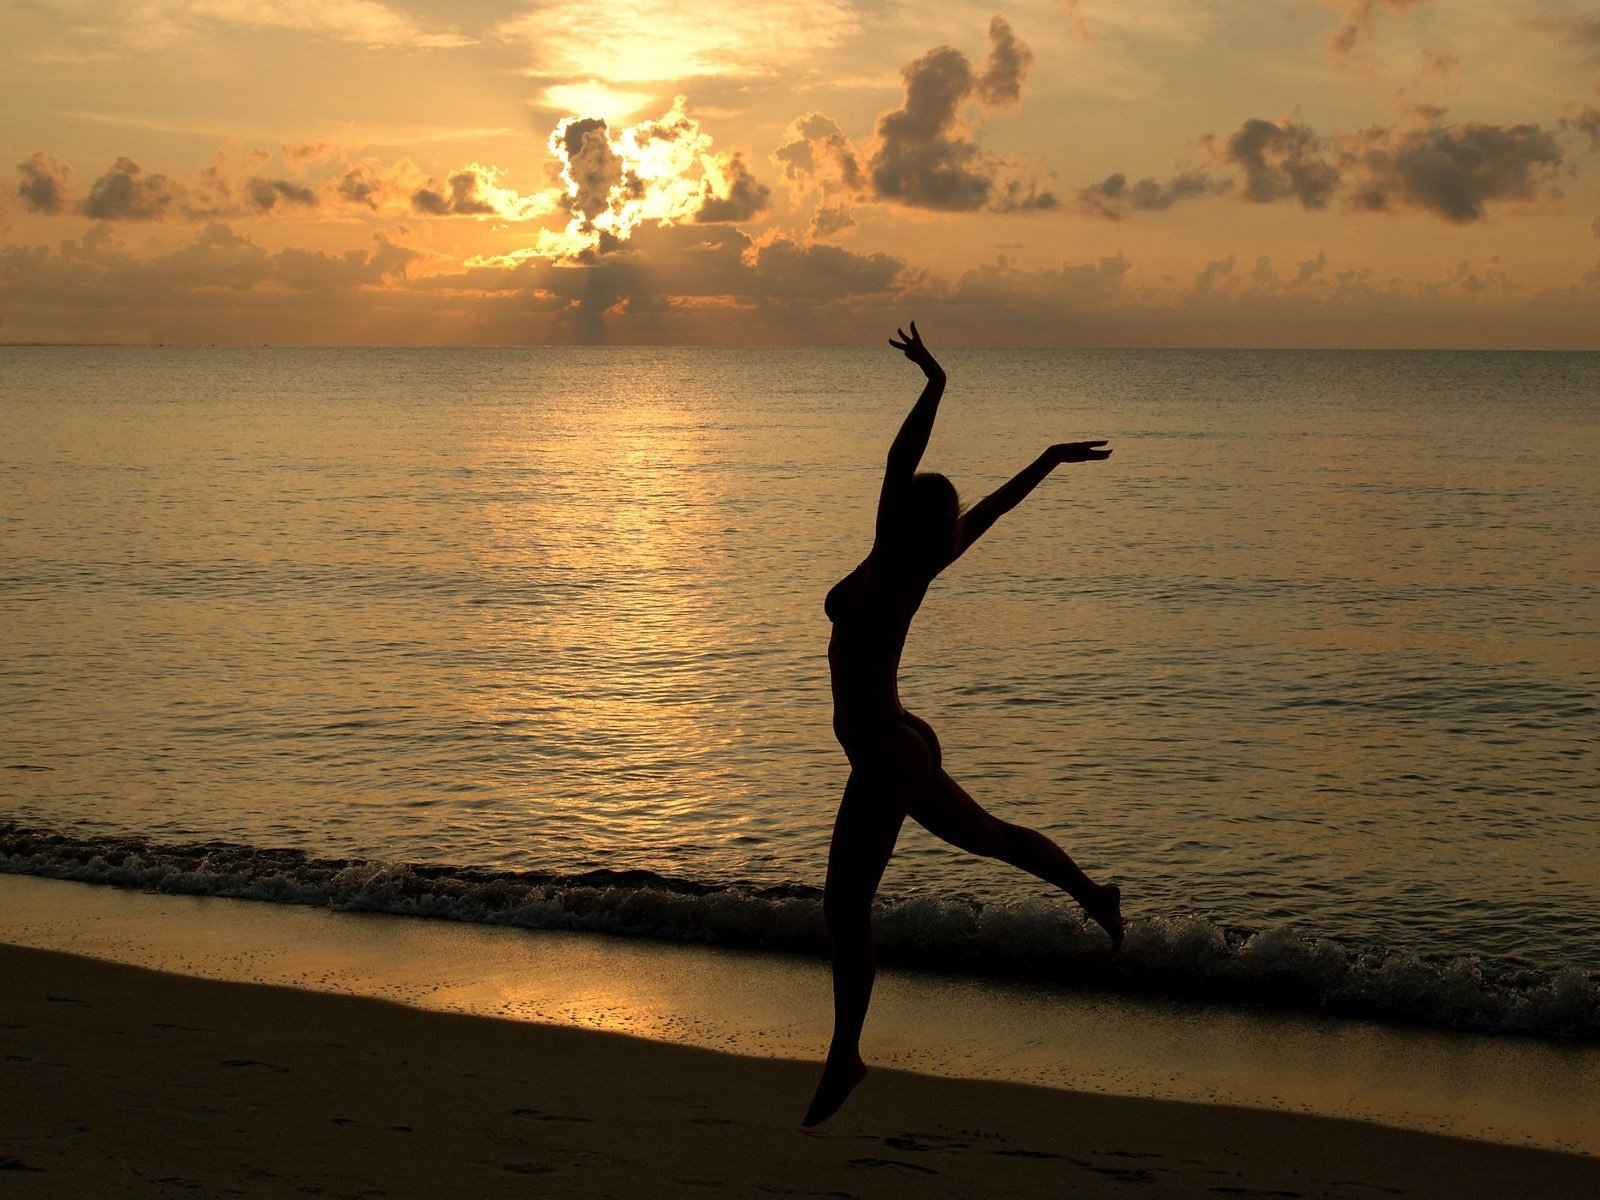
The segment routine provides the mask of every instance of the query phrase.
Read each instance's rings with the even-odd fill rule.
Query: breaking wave
[[[1348,944],[1281,926],[1256,930],[1226,927],[1196,916],[1160,915],[1131,919],[1122,953],[1115,955],[1071,905],[1041,901],[1002,903],[916,895],[880,898],[874,920],[883,960],[930,969],[1306,1010],[1457,1029],[1600,1040],[1600,976],[1571,967],[1551,970],[1513,960],[1467,955],[1426,955]],[[458,921],[703,942],[820,955],[828,949],[819,888],[715,884],[639,871],[599,871],[565,874],[310,856],[303,852],[214,841],[176,846],[137,838],[79,837],[0,821],[0,871],[176,894],[216,896]]]

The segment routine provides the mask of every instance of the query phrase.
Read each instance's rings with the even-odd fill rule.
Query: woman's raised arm
[[[913,320],[910,324],[910,333],[897,329],[900,340],[890,339],[890,344],[901,351],[922,369],[928,382],[890,446],[877,516],[875,545],[883,543],[903,527],[911,481],[926,449],[946,382],[945,373],[924,344]]]
[[[1033,491],[1056,466],[1066,463],[1102,461],[1110,457],[1112,451],[1100,448],[1108,443],[1104,440],[1058,444],[1052,446],[1005,484],[976,504],[960,518],[957,529],[955,558],[959,556],[986,532],[1000,517],[1014,508]]]

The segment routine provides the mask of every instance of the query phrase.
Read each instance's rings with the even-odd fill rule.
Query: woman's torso
[[[898,668],[909,626],[927,591],[929,581],[906,566],[877,561],[871,556],[829,590],[824,607],[834,627],[828,648],[836,723],[874,716],[897,716],[905,711],[898,696]]]

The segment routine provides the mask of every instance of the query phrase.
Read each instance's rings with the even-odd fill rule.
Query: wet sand
[[[1292,1112],[1543,1149],[1600,1154],[1600,1045],[1541,1038],[1475,1035],[1248,1007],[1107,994],[885,967],[878,980],[864,1044],[871,1063],[921,1074],[1030,1084],[1078,1092]],[[322,907],[164,894],[0,874],[0,943],[66,952],[188,976],[378,998],[420,1008],[611,1032],[761,1058],[817,1061],[829,1039],[830,984],[825,960],[696,943],[334,911]]]
[[[801,1132],[796,1123],[815,1072],[811,1064],[740,1056],[601,1032],[429,1011],[371,999],[185,977],[52,952],[0,946],[0,1035],[7,1102],[0,1117],[0,1176],[7,1196],[36,1197],[99,1195],[575,1196],[834,1195],[1161,1197],[1591,1196],[1600,1192],[1600,1159],[1279,1112],[1124,1098],[878,1069],[839,1117],[818,1132]]]

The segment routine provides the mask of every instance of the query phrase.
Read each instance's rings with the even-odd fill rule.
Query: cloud
[[[1243,198],[1254,203],[1267,203],[1292,197],[1308,209],[1324,208],[1341,181],[1337,167],[1326,159],[1324,142],[1310,128],[1296,118],[1284,118],[1276,122],[1250,118],[1219,144],[1208,138],[1219,160],[1238,167],[1244,172]]]
[[[972,314],[987,313],[990,326],[1017,321],[1024,328],[1058,320],[1062,314],[1113,304],[1123,293],[1125,281],[1134,264],[1120,253],[1084,263],[1064,263],[1058,267],[1029,270],[1017,267],[1005,256],[966,271],[959,277],[946,302],[948,307]]]
[[[1600,109],[1588,104],[1582,104],[1576,108],[1573,116],[1561,118],[1561,126],[1575,131],[1585,136],[1591,150],[1600,151]]]
[[[756,5],[744,0],[701,0],[692,6],[675,0],[553,0],[500,24],[501,37],[527,45],[531,55],[530,71],[559,83],[656,84],[699,77],[759,77],[813,62],[816,55],[835,46],[861,27],[857,8],[844,0],[768,0]]]
[[[1083,15],[1081,0],[1056,0],[1058,6],[1062,12],[1074,37],[1083,43],[1091,40],[1091,31]]]
[[[429,29],[379,0],[127,0],[100,0],[87,8],[92,17],[71,27],[76,33],[124,40],[140,46],[161,45],[223,29],[256,31],[271,30],[344,41],[375,48],[406,47],[426,49],[451,48],[472,44],[472,40],[451,29]]]
[[[327,158],[335,152],[336,148],[332,142],[323,140],[303,143],[281,143],[280,150],[285,162],[298,167]]]
[[[813,112],[792,121],[771,158],[783,168],[786,177],[797,191],[819,190],[825,198],[839,193],[858,194],[866,190],[867,182],[862,155],[834,120],[819,112]]]
[[[1433,121],[1419,126],[1374,125],[1324,138],[1292,116],[1275,122],[1252,118],[1222,141],[1208,141],[1219,160],[1243,170],[1242,198],[1259,204],[1292,198],[1308,209],[1322,209],[1338,194],[1349,208],[1370,213],[1417,209],[1458,225],[1483,220],[1492,201],[1535,201],[1556,193],[1557,174],[1565,155],[1552,132],[1534,124]]]
[[[448,172],[441,187],[407,158],[388,164],[369,159],[352,165],[333,164],[334,174],[311,180],[286,179],[260,173],[272,154],[257,147],[239,154],[223,149],[206,165],[187,177],[145,172],[135,160],[122,155],[93,182],[84,201],[73,212],[101,221],[211,220],[296,214],[325,216],[351,207],[388,215],[475,216],[517,221],[529,220],[552,212],[556,203],[549,193],[522,194],[502,185],[500,169],[476,163]],[[67,168],[47,156],[37,155],[20,166],[26,178],[22,189],[44,201],[53,180],[58,199]],[[35,210],[61,214],[69,209],[59,204]]]
[[[1017,105],[1034,56],[1003,17],[995,16],[989,26],[990,51],[982,72],[975,72],[966,54],[948,45],[933,49],[901,68],[906,90],[901,106],[878,117],[875,139],[863,147],[848,137],[834,119],[816,111],[793,120],[772,156],[797,194],[817,193],[821,204],[844,198],[860,202],[882,202],[949,212],[1049,210],[1060,206],[1055,194],[1034,180],[1015,176],[1008,163],[982,150],[963,123],[964,111],[971,105],[992,108]]]
[[[1348,63],[1358,56],[1364,43],[1369,40],[1380,15],[1385,12],[1398,13],[1418,6],[1427,0],[1327,0],[1340,11],[1340,23],[1326,45],[1336,60]]]
[[[93,181],[82,208],[84,214],[97,220],[158,220],[182,208],[183,186],[163,173],[145,175],[135,161],[124,156],[116,159],[106,172]]]
[[[983,75],[975,75],[966,56],[950,46],[935,48],[902,69],[907,92],[901,108],[881,115],[877,125],[878,143],[867,167],[873,193],[877,199],[941,211],[973,212],[988,206],[1003,164],[980,150],[961,125],[961,111],[968,102],[991,105],[1016,103],[1032,57],[1002,17],[996,16],[989,25],[990,55]],[[1055,207],[1055,197],[1050,192],[1024,186],[1018,191],[1001,193],[1008,209]]]
[[[28,211],[50,215],[61,213],[65,207],[67,179],[70,175],[70,167],[40,150],[16,165],[23,178],[16,191]]]
[[[833,236],[857,225],[853,210],[849,205],[831,205],[823,204],[816,207],[808,227],[808,235],[813,239]]]
[[[1251,118],[1227,136],[1207,135],[1201,142],[1220,166],[1236,172],[1233,178],[1191,169],[1179,173],[1165,184],[1150,178],[1131,184],[1120,172],[1077,193],[1078,211],[1115,220],[1133,212],[1165,209],[1180,200],[1227,193],[1256,205],[1291,201],[1310,211],[1325,209],[1338,199],[1346,209],[1368,213],[1423,212],[1453,224],[1467,224],[1487,219],[1490,205],[1502,202],[1532,202],[1560,196],[1559,179],[1566,155],[1554,131],[1530,123],[1442,122],[1442,109],[1420,110],[1421,124],[1372,125],[1323,137],[1295,115],[1274,120]],[[1562,125],[1587,132],[1586,110]]]
[[[448,174],[446,186],[440,189],[431,180],[411,192],[409,202],[413,213],[431,216],[485,216],[516,220],[526,220],[552,212],[555,204],[546,194],[523,195],[499,183],[501,172],[498,168],[474,163]]]
[[[227,224],[210,223],[177,249],[140,255],[120,242],[114,226],[99,223],[76,241],[0,247],[0,299],[9,336],[18,339],[341,344],[494,343],[592,341],[734,344],[865,342],[910,306],[930,334],[945,328],[949,342],[980,345],[1475,346],[1600,347],[1593,314],[1600,299],[1600,269],[1577,268],[1571,283],[1537,290],[1519,285],[1496,260],[1457,262],[1432,279],[1388,280],[1359,265],[1334,265],[1322,251],[1279,278],[1269,259],[1223,248],[1185,279],[1165,281],[1120,253],[1033,270],[1002,257],[948,280],[933,277],[895,256],[805,244],[774,232],[755,239],[729,225],[642,226],[630,241],[585,265],[535,257],[504,263],[449,264],[381,235],[342,253],[293,248],[271,252]]]
[[[705,193],[693,217],[700,223],[748,221],[765,211],[770,204],[771,188],[751,174],[741,153],[737,151],[724,160],[715,161],[707,168]]]
[[[1165,183],[1149,177],[1130,183],[1124,174],[1116,173],[1099,182],[1081,190],[1077,197],[1077,207],[1081,212],[1111,220],[1121,220],[1128,212],[1163,211],[1183,200],[1219,194],[1229,189],[1230,181],[1218,180],[1203,170],[1186,170],[1175,175]]]
[[[1010,25],[1002,16],[997,15],[992,18],[989,29],[990,51],[984,73],[975,79],[976,92],[982,103],[991,106],[1010,106],[1020,102],[1022,83],[1033,63],[1033,55],[1030,48],[1016,37]]]
[[[749,220],[767,207],[771,190],[751,174],[742,154],[714,151],[711,138],[685,110],[681,96],[663,117],[613,130],[606,120],[596,117],[568,117],[556,124],[547,143],[560,168],[570,219],[563,231],[541,230],[539,242],[524,253],[551,258],[574,258],[614,250],[643,226]]]
[[[377,234],[369,250],[353,249],[337,254],[293,248],[271,253],[223,223],[205,225],[191,242],[164,253],[141,257],[119,242],[108,225],[97,225],[77,241],[62,241],[53,248],[11,245],[0,250],[0,289],[11,292],[11,316],[20,302],[30,320],[53,319],[67,336],[97,337],[121,331],[138,332],[140,325],[161,340],[197,340],[185,331],[187,323],[212,319],[223,330],[257,316],[264,305],[305,306],[310,292],[315,302],[347,305],[350,292],[402,283],[417,253]],[[253,332],[225,334],[223,340],[258,340]]]
[[[318,202],[316,193],[310,188],[288,181],[257,176],[247,181],[245,187],[249,205],[263,214],[278,208],[314,208]]]
[[[1375,212],[1392,212],[1399,208],[1418,208],[1453,223],[1464,224],[1485,219],[1485,206],[1492,201],[1533,201],[1552,192],[1564,156],[1556,137],[1537,125],[1466,122],[1412,129],[1373,126],[1344,135],[1339,142],[1353,208]]]

